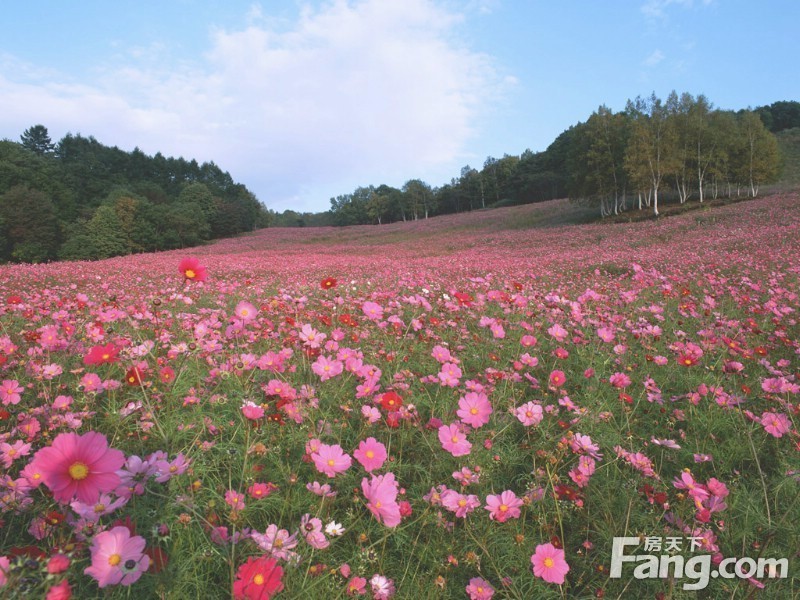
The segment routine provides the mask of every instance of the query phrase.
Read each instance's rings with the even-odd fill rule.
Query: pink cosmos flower
[[[461,369],[456,365],[452,363],[444,363],[438,375],[441,385],[451,387],[458,387],[462,373]]]
[[[309,324],[303,325],[299,334],[298,335],[299,339],[304,342],[304,346],[311,348],[319,348],[322,342],[326,339],[327,335],[316,330]]]
[[[609,378],[609,382],[612,386],[616,388],[623,389],[627,387],[631,384],[631,380],[629,376],[624,373],[618,372],[613,374]]]
[[[539,424],[543,418],[543,408],[539,405],[529,401],[515,410],[515,414],[518,420],[526,427]]]
[[[230,506],[232,511],[239,511],[245,508],[244,496],[234,490],[229,489],[225,493],[225,502]]]
[[[10,569],[10,560],[5,556],[0,556],[0,587],[6,586],[7,582],[7,575]]]
[[[448,510],[454,513],[457,518],[464,518],[470,513],[480,506],[480,501],[476,495],[466,495],[454,490],[447,489],[441,495],[441,501],[443,506]]]
[[[597,334],[604,343],[610,343],[614,341],[615,336],[615,332],[613,327],[604,326],[597,330]]]
[[[251,401],[244,401],[241,408],[242,413],[247,419],[252,420],[257,420],[263,417],[265,413],[264,409],[260,406]]]
[[[779,438],[791,430],[791,422],[785,414],[780,413],[763,412],[760,422],[766,432],[777,438]]]
[[[362,304],[362,310],[365,316],[374,321],[379,320],[383,318],[383,308],[375,302],[367,301]]]
[[[392,472],[382,476],[372,476],[370,481],[363,477],[361,485],[362,491],[367,501],[367,507],[377,520],[386,526],[392,528],[397,526],[401,520],[400,508],[396,500],[398,493],[398,485]]]
[[[21,394],[24,388],[20,386],[17,380],[3,380],[2,384],[0,384],[0,400],[3,405],[15,405],[19,403],[21,399]]]
[[[373,592],[373,600],[387,600],[395,595],[396,589],[393,580],[384,576],[376,573],[370,580],[370,584]]]
[[[345,453],[340,445],[332,445],[320,444],[318,450],[312,453],[311,457],[318,471],[325,474],[329,477],[334,477],[338,474],[350,468],[352,461],[351,456]]]
[[[243,323],[248,323],[256,319],[258,313],[258,309],[254,305],[249,302],[242,300],[235,306],[234,313],[235,317]]]
[[[44,600],[70,600],[72,597],[72,588],[67,579],[65,579],[49,588]]]
[[[517,497],[513,491],[507,490],[498,495],[487,495],[486,504],[484,508],[490,512],[490,519],[501,523],[511,518],[519,518],[521,513],[520,508],[523,504],[523,500]]]
[[[347,596],[362,595],[366,595],[366,587],[367,581],[364,577],[356,577],[351,578],[348,582],[347,587]]]
[[[559,324],[555,324],[548,329],[548,334],[552,336],[555,340],[559,342],[563,342],[566,338],[569,332]]]
[[[84,570],[84,573],[93,577],[101,588],[111,585],[123,584],[127,586],[137,581],[148,568],[150,563],[149,557],[144,553],[145,541],[141,536],[131,536],[130,530],[122,525],[100,533],[92,539],[91,556],[92,564]]]
[[[566,382],[566,378],[564,372],[559,370],[555,370],[550,373],[549,379],[549,383],[550,387],[555,388],[559,388],[563,386]]]
[[[305,514],[301,519],[300,530],[303,534],[307,543],[315,549],[326,549],[330,544],[322,530],[322,523],[319,518],[313,517],[309,514]]]
[[[260,548],[274,558],[289,561],[298,555],[293,550],[298,544],[297,533],[290,535],[288,531],[284,529],[279,529],[276,524],[270,524],[267,528],[265,533],[251,532],[250,537]]]
[[[31,443],[26,443],[21,440],[17,440],[12,444],[5,442],[0,442],[0,461],[6,469],[10,468],[13,462],[18,459],[29,454],[31,447]]]
[[[95,503],[101,493],[114,490],[121,482],[120,476],[116,473],[125,463],[124,453],[119,450],[109,448],[106,436],[96,432],[88,432],[80,436],[74,433],[63,433],[56,436],[51,445],[40,449],[34,456],[35,470],[40,473],[45,484],[52,492],[56,501],[66,503],[75,498],[85,503]]]
[[[277,487],[275,484],[271,483],[256,482],[247,488],[247,492],[250,497],[256,499],[260,499],[268,497]]]
[[[354,451],[354,456],[367,472],[371,472],[376,469],[380,469],[387,458],[387,452],[385,446],[372,437],[370,437],[365,440],[361,441],[357,450]]]
[[[543,579],[547,582],[560,585],[564,583],[566,574],[570,569],[565,559],[565,554],[563,550],[554,547],[551,543],[536,546],[535,552],[531,557],[534,575]]]
[[[471,578],[469,584],[465,587],[470,600],[491,600],[495,590],[493,588],[487,581],[479,577]]]
[[[449,425],[442,425],[438,430],[438,436],[441,444],[444,449],[449,452],[455,457],[469,455],[472,445],[466,438],[466,436],[460,429],[457,423],[453,423]]]
[[[450,351],[446,348],[440,345],[438,345],[433,348],[431,355],[439,362],[443,364],[448,362],[452,362],[452,357]]]
[[[456,414],[461,420],[474,428],[478,428],[488,423],[489,417],[492,413],[492,407],[486,395],[482,393],[469,392],[459,400],[459,409]]]
[[[319,356],[316,361],[312,365],[312,371],[320,377],[321,381],[325,381],[342,373],[343,369],[343,362],[336,360],[332,360],[325,356]]]

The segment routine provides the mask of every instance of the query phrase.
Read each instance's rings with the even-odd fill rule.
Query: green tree
[[[36,263],[56,258],[60,240],[60,233],[53,204],[43,192],[23,185],[13,187],[0,196],[0,245],[0,259]]]
[[[777,176],[780,164],[777,141],[774,135],[767,130],[762,121],[754,111],[745,111],[740,117],[740,141],[742,149],[737,170],[740,180],[748,185],[752,198],[758,194],[759,186],[772,180]]]
[[[26,129],[20,137],[22,146],[40,156],[52,154],[55,148],[50,137],[46,127],[39,124]]]
[[[103,204],[96,209],[92,217],[87,224],[86,229],[92,244],[96,258],[106,258],[123,255],[129,252],[128,240],[123,232],[123,228],[114,206],[110,204]]]

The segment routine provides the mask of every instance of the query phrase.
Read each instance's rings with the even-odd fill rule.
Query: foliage
[[[151,158],[136,148],[131,152],[105,146],[92,137],[68,134],[56,144],[52,144],[45,126],[35,125],[24,132],[19,143],[0,141],[0,196],[20,186],[37,195],[27,210],[5,208],[2,216],[5,235],[0,246],[0,261],[39,261],[60,258],[94,259],[131,253],[185,247],[202,243],[213,237],[230,236],[269,225],[271,215],[246,187],[233,181],[231,177],[212,162],[200,164],[193,160],[166,158],[159,153]]]

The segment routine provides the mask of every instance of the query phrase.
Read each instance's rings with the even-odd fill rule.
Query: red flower
[[[283,569],[277,565],[277,560],[273,558],[259,557],[261,558],[250,557],[247,562],[240,566],[237,572],[237,578],[233,585],[233,591],[235,599],[258,600],[268,600],[284,588],[282,581]]]
[[[125,378],[126,383],[130,386],[139,386],[142,384],[144,375],[142,371],[138,367],[134,366],[127,371]]]
[[[193,257],[188,257],[181,260],[178,267],[179,270],[186,280],[197,281],[205,281],[207,277],[206,267],[200,264],[199,260]]]
[[[383,394],[381,398],[381,406],[385,409],[389,411],[397,411],[403,404],[403,400],[395,391],[390,391]]]
[[[84,365],[97,365],[117,362],[119,351],[113,343],[110,343],[103,346],[94,346],[84,358]]]
[[[320,285],[322,289],[326,290],[333,288],[337,286],[337,281],[334,277],[329,277],[322,280]]]

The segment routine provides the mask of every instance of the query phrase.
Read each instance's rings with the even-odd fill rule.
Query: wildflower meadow
[[[800,196],[788,193],[644,222],[540,226],[547,212],[568,210],[565,201],[370,227],[266,230],[192,249],[103,260],[0,267],[0,596],[4,598],[471,598],[789,598],[800,594]],[[738,567],[710,578],[700,593],[684,587],[688,573],[650,571],[632,561],[634,555],[707,558],[716,570],[734,558]],[[611,569],[615,538],[632,538],[622,572]],[[760,559],[772,560],[767,570],[748,567]]]

